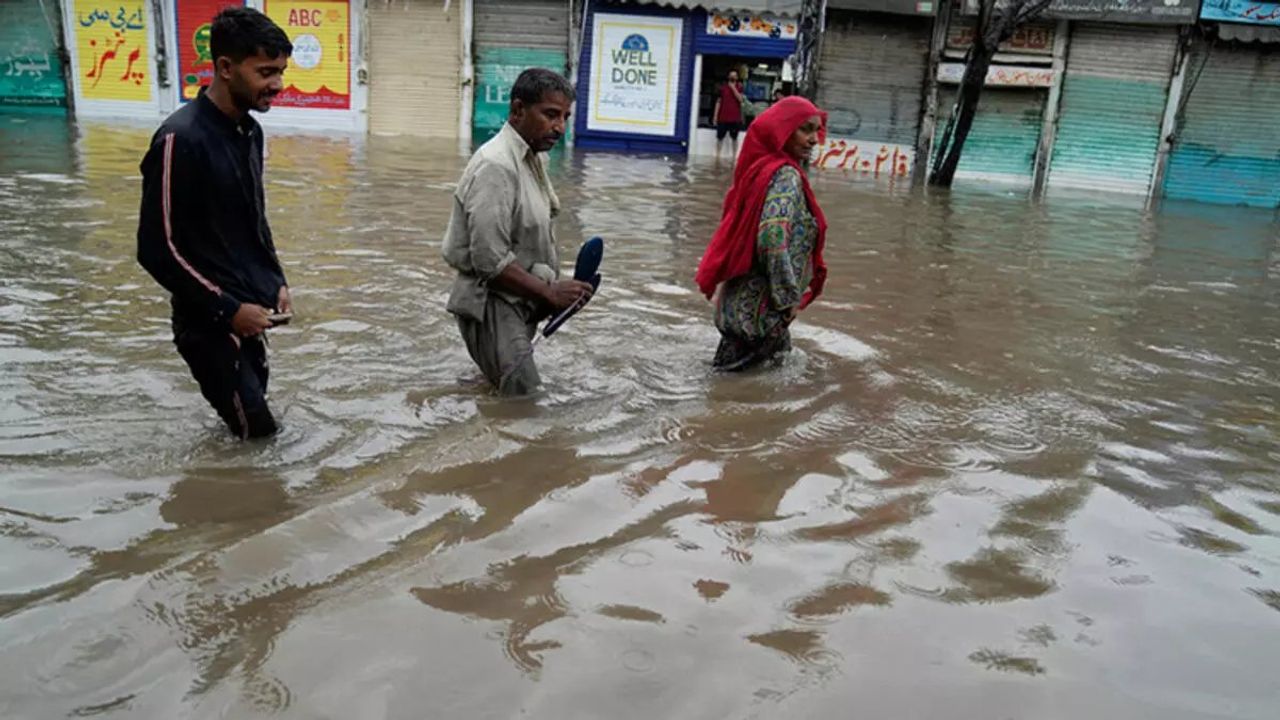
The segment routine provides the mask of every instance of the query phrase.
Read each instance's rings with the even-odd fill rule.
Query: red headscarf
[[[820,141],[824,139],[827,115],[806,99],[793,96],[782,99],[757,116],[750,126],[734,170],[734,181],[724,201],[722,219],[701,260],[696,275],[696,282],[706,297],[710,298],[720,283],[748,273],[752,265],[759,229],[759,224],[769,186],[775,173],[786,164],[800,170],[805,197],[819,229],[812,256],[813,268],[812,279],[799,307],[806,307],[821,293],[827,272],[822,253],[825,241],[826,221],[807,180],[797,161],[784,151],[784,145],[798,128],[815,115],[821,118]]]

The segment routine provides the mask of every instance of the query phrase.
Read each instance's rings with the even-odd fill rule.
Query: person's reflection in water
[[[299,612],[299,605],[319,588],[292,584],[286,574],[237,576],[224,565],[235,551],[208,552],[208,540],[192,544],[207,549],[199,557],[206,559],[219,558],[218,562],[184,562],[180,565],[191,583],[170,602],[162,601],[156,608],[182,634],[179,643],[197,671],[196,688],[211,688],[238,674],[249,684],[265,682],[260,670],[281,636]],[[167,543],[185,547],[184,537],[217,537],[228,547],[236,547],[239,541],[263,537],[262,531],[278,525],[296,511],[282,477],[270,471],[241,468],[203,468],[190,472],[172,486],[169,497],[160,505],[160,517],[180,528]]]

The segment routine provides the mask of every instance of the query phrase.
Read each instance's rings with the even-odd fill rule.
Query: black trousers
[[[267,405],[266,396],[269,374],[265,337],[240,338],[225,330],[188,327],[175,328],[175,344],[199,385],[203,396],[217,412],[232,433],[242,439],[267,437],[277,432],[278,426]]]

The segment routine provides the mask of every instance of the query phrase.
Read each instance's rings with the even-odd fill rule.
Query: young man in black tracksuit
[[[218,14],[211,27],[211,47],[216,73],[207,91],[165,119],[142,162],[143,193],[138,234],[138,261],[172,296],[174,341],[205,396],[235,435],[244,439],[272,435],[278,428],[265,399],[268,376],[264,331],[292,313],[291,297],[266,219],[263,186],[263,133],[248,111],[266,112],[283,86],[282,77],[293,48],[284,32],[263,14],[245,7],[233,7]]]

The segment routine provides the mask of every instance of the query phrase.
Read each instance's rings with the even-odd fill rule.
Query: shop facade
[[[506,121],[509,109],[510,89],[518,75],[526,68],[543,67],[564,74],[569,72],[569,47],[571,31],[570,8],[568,0],[470,0],[473,4],[473,26],[474,88],[471,118],[471,136],[473,144],[477,146],[495,135]]]
[[[937,4],[912,0],[828,0],[825,28],[820,39],[817,78],[817,103],[829,113],[829,134],[815,156],[814,169],[855,179],[894,183],[909,181],[915,165],[917,143],[929,90],[928,73],[930,46]]]
[[[173,66],[165,60],[172,35],[166,25],[172,18],[165,7],[138,0],[65,0],[62,4],[62,17],[70,63],[70,89],[77,116],[115,118],[151,124],[165,112],[176,108],[176,96],[173,92]]]
[[[260,116],[260,121],[269,128],[284,129],[331,130],[362,133],[367,131],[369,85],[366,81],[365,26],[366,3],[362,0],[254,0],[250,3],[280,25],[295,46],[289,69],[285,76],[285,89],[277,98],[271,111]]]
[[[0,4],[0,109],[45,110],[64,112],[69,102],[61,54],[62,44],[61,21],[55,3],[43,3],[38,0],[8,0]]]
[[[1164,189],[1166,198],[1280,209],[1280,104],[1280,3],[1227,0],[1205,0],[1200,14],[1202,29],[1192,38],[1179,105],[1181,110],[1171,149]]]
[[[138,0],[67,0],[63,6],[63,21],[70,58],[71,91],[78,117],[124,119],[149,125],[196,97],[214,76],[208,36],[212,18],[225,7],[243,3],[226,0],[175,0],[163,4]],[[267,14],[285,31],[295,46],[283,90],[270,112],[258,116],[263,124],[275,129],[363,131],[367,128],[367,85],[363,82],[364,0],[254,0],[244,3]]]
[[[686,154],[690,135],[690,108],[692,104],[694,23],[692,11],[682,8],[668,8],[593,0],[587,7],[577,79],[578,98],[574,130],[579,148]]]
[[[577,68],[578,103],[574,130],[578,147],[707,156],[715,152],[715,130],[712,122],[715,100],[731,69],[739,73],[750,107],[744,108],[747,121],[772,102],[775,91],[790,92],[792,72],[788,61],[795,52],[798,27],[792,14],[763,11],[763,7],[799,8],[800,2],[727,2],[734,10],[721,10],[712,4],[611,2],[607,0],[591,0],[586,4],[580,35],[582,39]]]
[[[1148,196],[1153,192],[1172,84],[1180,54],[1180,28],[1195,22],[1199,0],[1074,0],[1052,4],[1050,10],[1055,18],[1069,21],[1069,38],[1048,175],[1048,190],[1079,189]]]
[[[1055,46],[1062,41],[1058,26],[1041,20],[1024,26],[998,48],[987,75],[974,120],[956,174],[957,182],[977,180],[1029,188],[1033,184],[1050,92],[1059,74],[1054,65]],[[964,57],[972,43],[976,27],[976,18],[967,14],[951,18],[942,59],[937,69],[938,95],[938,131],[935,140],[939,139],[954,110],[957,89],[964,72]]]
[[[693,80],[690,125],[691,131],[688,151],[689,155],[715,155],[717,142],[714,116],[715,105],[730,72],[735,72],[743,86],[743,94],[750,105],[744,108],[744,124],[749,124],[752,117],[772,103],[776,93],[791,95],[793,76],[789,60],[796,50],[798,28],[796,18],[768,13],[712,10],[692,12],[691,21],[694,26]]]

